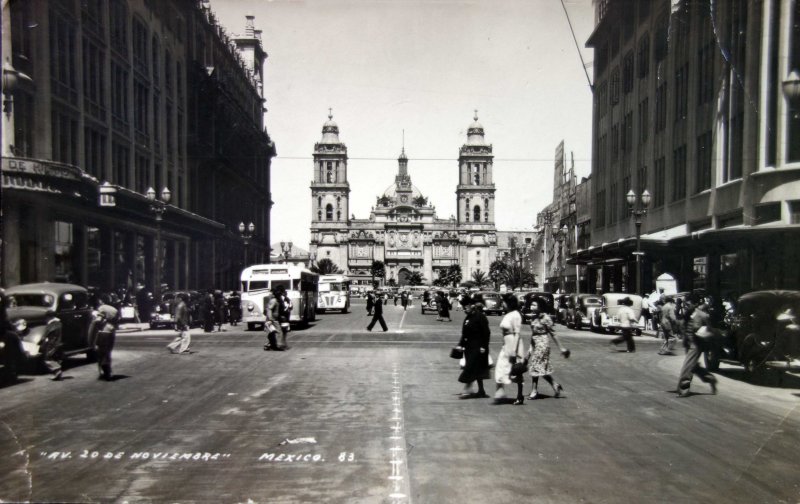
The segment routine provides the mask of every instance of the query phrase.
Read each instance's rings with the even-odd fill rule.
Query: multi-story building
[[[594,49],[592,192],[591,245],[573,255],[572,260],[588,266],[591,287],[605,291],[635,291],[635,228],[625,197],[631,189],[637,197],[647,190],[653,198],[642,221],[642,291],[653,291],[656,277],[667,272],[677,279],[679,290],[703,289],[723,295],[765,288],[799,288],[800,284],[800,118],[797,112],[797,78],[789,74],[800,67],[800,13],[793,0],[732,0],[723,2],[596,0],[596,26],[586,45]]]
[[[394,182],[377,198],[368,218],[359,220],[349,212],[349,185],[347,177],[347,146],[339,140],[339,126],[330,118],[323,126],[321,141],[315,145],[311,199],[312,213],[310,254],[318,260],[328,258],[352,277],[357,285],[368,285],[372,283],[371,266],[374,260],[385,263],[386,281],[405,285],[410,274],[417,272],[429,283],[439,277],[440,272],[455,264],[461,265],[463,278],[467,280],[478,270],[488,274],[489,266],[496,258],[497,236],[494,218],[495,188],[493,180],[493,160],[492,145],[485,142],[483,126],[475,119],[468,129],[467,141],[459,150],[456,194],[458,215],[447,219],[437,218],[434,205],[412,184],[408,169],[408,159],[403,148],[398,160],[398,171]]]
[[[251,256],[267,260],[269,248],[269,168],[275,149],[264,128],[263,65],[266,55],[249,18],[244,36],[233,40],[217,23],[206,2],[184,0],[13,0],[3,3],[4,104],[2,178],[2,285],[44,280],[74,282],[106,289],[143,285],[155,290],[162,283],[178,288],[234,285],[244,250],[237,223],[254,222],[257,236],[250,242]],[[150,187],[159,195],[172,193],[167,205],[146,198]]]

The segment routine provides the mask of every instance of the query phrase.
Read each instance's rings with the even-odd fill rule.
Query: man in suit
[[[379,322],[384,332],[388,331],[388,328],[383,318],[383,296],[379,295],[375,297],[373,309],[373,317],[370,323],[367,327],[367,331],[371,331],[375,324]]]

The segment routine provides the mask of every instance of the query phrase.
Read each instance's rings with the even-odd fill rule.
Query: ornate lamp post
[[[553,222],[554,214],[553,212],[548,210],[541,213],[541,224],[535,230],[543,235],[542,263],[542,267],[541,290],[544,291],[544,284],[546,280],[547,266],[546,267],[547,259],[547,235]]]
[[[156,199],[156,191],[150,186],[146,192],[146,197],[150,203],[150,211],[154,213],[156,222],[156,260],[154,288],[154,295],[156,300],[160,302],[162,255],[161,232],[161,223],[168,204],[171,197],[171,193],[167,187],[164,187],[161,192],[160,199]]]
[[[246,226],[243,221],[238,224],[238,229],[244,245],[244,267],[248,267],[248,251],[251,239],[254,237],[255,225],[251,222]]]
[[[284,262],[288,262],[288,260],[290,256],[293,245],[292,241],[286,242],[281,241],[280,244],[282,253],[281,253]]]
[[[567,226],[565,224],[559,229],[555,224],[552,228],[552,234],[559,244],[559,252],[556,258],[556,268],[559,284],[559,290],[564,290],[563,279],[563,273],[566,267],[562,265],[563,247],[563,243],[567,236],[568,230]]]
[[[640,238],[642,221],[643,217],[647,215],[647,210],[651,200],[651,194],[645,189],[639,197],[631,188],[625,197],[628,204],[630,214],[635,218],[636,240],[636,250],[634,253],[636,256],[636,295],[642,295],[641,282],[641,257],[643,254],[640,248]]]

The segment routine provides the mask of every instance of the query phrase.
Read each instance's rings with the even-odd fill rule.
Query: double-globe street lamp
[[[161,289],[162,261],[161,226],[163,215],[166,211],[167,205],[171,198],[171,193],[167,187],[163,188],[160,195],[160,199],[156,199],[156,191],[150,186],[146,192],[146,197],[150,204],[150,211],[154,213],[156,222],[156,258],[154,288],[154,296],[157,301],[160,300]]]
[[[645,189],[639,196],[631,189],[626,195],[626,200],[628,204],[630,214],[635,218],[636,240],[636,250],[634,253],[636,257],[636,295],[642,295],[641,282],[641,256],[643,255],[640,246],[642,218],[646,216],[649,205],[651,201],[651,194]]]
[[[248,265],[248,251],[251,239],[254,237],[255,225],[251,222],[245,226],[244,222],[240,222],[238,226],[238,230],[243,241],[244,247],[244,267],[246,268]]]
[[[555,224],[552,228],[552,232],[553,236],[559,244],[559,252],[556,258],[556,272],[559,284],[559,290],[564,290],[566,285],[562,285],[563,275],[565,271],[565,265],[562,264],[563,255],[563,243],[567,237],[568,231],[568,226],[565,224],[559,229]]]

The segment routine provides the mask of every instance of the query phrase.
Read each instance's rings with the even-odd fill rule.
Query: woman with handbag
[[[483,380],[491,378],[490,373],[489,352],[490,330],[488,320],[483,312],[483,305],[479,303],[473,303],[466,306],[467,315],[462,326],[462,335],[458,346],[463,349],[464,365],[458,381],[465,384],[464,391],[460,394],[460,398],[484,398],[488,397],[484,389]],[[472,392],[472,383],[477,381],[478,388],[477,394]]]
[[[553,320],[545,313],[540,311],[537,302],[532,302],[531,307],[531,328],[532,332],[531,343],[528,353],[528,371],[532,379],[532,390],[529,396],[530,401],[538,398],[538,378],[543,377],[553,388],[555,397],[560,397],[563,392],[563,387],[558,383],[554,382],[552,375],[553,371],[550,361],[550,347],[549,340],[552,339],[560,349],[563,357],[568,358],[571,353],[561,345],[553,331]]]
[[[494,396],[495,402],[501,402],[506,397],[505,386],[513,383],[517,383],[517,397],[513,404],[521,406],[524,402],[523,390],[524,372],[524,366],[519,366],[524,363],[524,345],[520,338],[520,331],[522,323],[522,317],[519,311],[519,303],[516,297],[512,293],[508,293],[503,296],[503,301],[506,314],[500,323],[500,327],[503,338],[503,345],[498,356],[495,371],[496,392]]]

